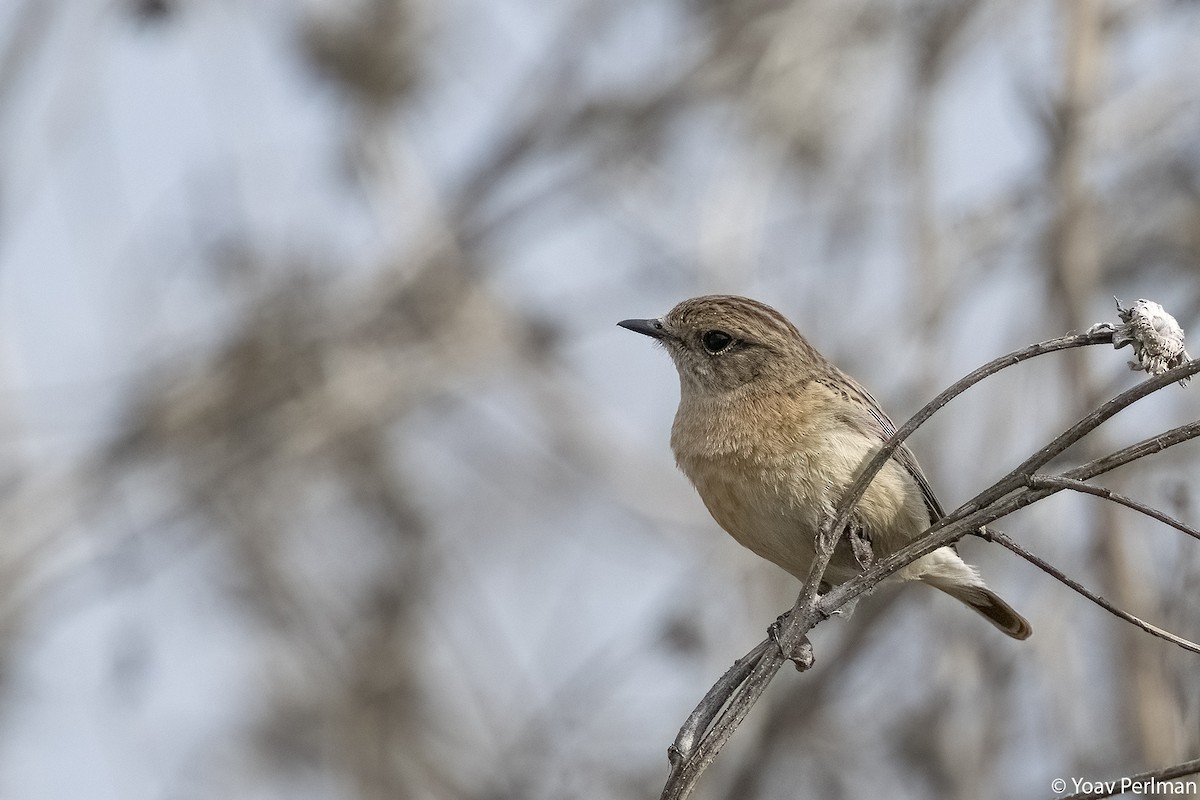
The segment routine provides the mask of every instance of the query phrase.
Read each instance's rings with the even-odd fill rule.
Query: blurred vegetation
[[[1114,317],[1111,298],[1152,297],[1196,330],[1200,252],[1200,5],[1183,1],[699,0],[212,2],[50,3],[20,0],[0,23],[0,274],[7,277],[10,338],[25,372],[11,376],[0,549],[0,728],[6,740],[72,757],[71,745],[21,725],[66,714],[46,699],[63,685],[38,674],[47,642],[79,621],[124,635],[84,637],[69,652],[113,667],[88,699],[114,772],[148,789],[102,788],[95,797],[616,798],[657,796],[674,730],[711,682],[792,602],[797,585],[727,542],[670,464],[666,438],[675,396],[670,364],[612,326],[621,318],[659,314],[683,297],[716,290],[759,296],[789,314],[823,351],[868,384],[898,420],[968,369],[1004,350]],[[1018,646],[921,589],[884,590],[817,634],[815,670],[779,679],[701,785],[700,798],[1048,796],[1051,777],[1111,777],[1192,757],[1200,750],[1197,661],[1114,620],[1005,554],[967,542],[991,584],[1033,621],[1035,638]],[[98,325],[134,341],[96,435],[77,447],[41,448],[22,389],[55,339],[22,340],[18,302],[40,275],[26,248],[43,194],[58,198],[61,238],[77,244],[74,270],[116,285],[138,312],[96,299]],[[948,506],[1006,470],[1077,414],[1133,380],[1119,353],[1042,361],[954,404],[914,445]],[[1012,519],[1009,532],[1127,609],[1193,639],[1200,635],[1200,549],[1145,520],[1085,498],[1058,498]],[[147,71],[181,57],[205,88],[202,147],[180,157],[171,120],[131,144],[125,117],[172,107],[172,86],[122,90],[121,56]],[[1193,449],[1186,447],[1112,477],[1111,484],[1195,523]],[[1196,415],[1189,393],[1177,392],[1100,431],[1112,442],[1130,441]],[[127,152],[172,174],[163,203],[122,210],[140,179]],[[119,247],[98,254],[88,237],[120,213]],[[10,747],[0,784],[14,786],[25,750]],[[176,694],[212,712],[194,719],[169,712]],[[63,389],[55,403],[88,405],[89,392]],[[214,659],[223,665],[214,686],[199,679]],[[262,62],[274,78],[241,71]]]

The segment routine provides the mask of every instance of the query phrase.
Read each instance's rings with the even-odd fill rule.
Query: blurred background
[[[396,798],[491,800],[656,797],[667,772],[666,748],[703,691],[793,602],[799,584],[723,535],[672,463],[667,436],[679,388],[668,357],[615,322],[660,314],[685,297],[716,291],[752,295],[780,308],[828,355],[862,380],[900,421],[960,375],[1000,353],[1115,317],[1112,297],[1157,299],[1194,333],[1200,310],[1200,3],[1177,0],[311,0],[5,0],[0,18],[0,797],[145,800]],[[782,672],[703,781],[697,798],[1049,798],[1054,777],[1110,778],[1200,754],[1200,661],[1132,629],[998,548],[968,540],[963,552],[1035,626],[1030,642],[1013,643],[948,599],[920,587],[887,588],[815,631],[816,668]],[[1125,366],[1129,351],[1096,348],[1021,365],[957,399],[911,441],[948,508],[969,498],[1098,402],[1140,379]],[[1002,522],[1009,534],[1122,606],[1182,635],[1200,639],[1200,543],[1094,498],[1060,496]],[[1196,446],[1189,444],[1106,477],[1105,483],[1196,524]],[[1105,425],[1061,466],[1197,417],[1196,389],[1169,388]]]

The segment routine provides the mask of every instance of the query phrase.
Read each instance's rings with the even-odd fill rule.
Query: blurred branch
[[[26,0],[19,11],[15,12],[16,20],[9,28],[10,32],[0,50],[0,109],[3,109],[14,86],[24,73],[24,69],[32,63],[34,49],[41,45],[56,8],[55,4],[37,0]]]

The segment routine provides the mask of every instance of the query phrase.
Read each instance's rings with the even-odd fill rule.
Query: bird
[[[818,352],[789,320],[765,303],[734,295],[708,295],[684,300],[659,319],[625,319],[617,325],[656,340],[672,358],[680,380],[680,399],[669,438],[677,465],[694,486],[714,520],[739,543],[803,581],[809,577],[821,521],[830,516],[858,471],[897,428],[879,404],[861,385]],[[945,514],[913,452],[902,443],[866,488],[852,517],[874,556],[884,557],[914,540]],[[1030,623],[985,584],[977,568],[966,563],[953,545],[941,547],[899,570],[893,577],[934,586],[977,612],[1010,637],[1024,640],[1032,634]],[[862,558],[848,536],[841,537],[821,583],[839,585],[862,572]]]

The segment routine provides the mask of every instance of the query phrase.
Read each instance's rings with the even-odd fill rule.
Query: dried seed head
[[[1117,299],[1117,312],[1123,324],[1119,326],[1103,323],[1093,326],[1092,330],[1113,330],[1113,346],[1118,349],[1128,345],[1132,345],[1136,361],[1128,362],[1131,369],[1157,375],[1191,360],[1184,346],[1185,333],[1176,320],[1157,302],[1140,299],[1127,309],[1123,308]],[[1190,378],[1186,378],[1179,382],[1184,385]]]

